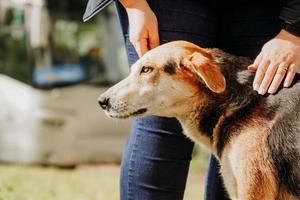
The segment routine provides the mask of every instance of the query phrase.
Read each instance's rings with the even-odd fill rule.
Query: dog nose
[[[105,97],[101,98],[98,100],[98,102],[102,109],[107,110],[111,107],[110,104],[110,99]]]

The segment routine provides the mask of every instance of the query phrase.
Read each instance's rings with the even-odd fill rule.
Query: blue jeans
[[[272,4],[272,8],[269,8],[268,3],[253,1],[241,4],[229,5],[217,5],[210,1],[192,0],[147,0],[150,6],[158,18],[160,39],[161,43],[176,40],[186,40],[204,47],[217,47],[237,55],[246,56],[254,58],[259,52],[264,43],[268,41],[278,33],[280,29],[280,22],[278,18],[280,11],[280,5]],[[180,125],[176,119],[153,116],[133,120],[133,126],[124,152],[121,169],[121,200],[179,200],[183,199],[186,181],[193,148],[194,144],[182,134],[182,130]],[[222,179],[219,174],[219,165],[216,159],[212,155],[209,162],[209,170],[207,176],[205,198],[207,200],[224,200],[228,199],[225,191],[223,187]],[[126,13],[120,4],[116,4],[122,28],[130,67],[138,58],[136,51],[129,41],[128,34],[128,21]]]

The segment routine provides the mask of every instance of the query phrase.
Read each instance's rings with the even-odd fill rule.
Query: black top
[[[300,25],[300,0],[284,0],[284,5],[285,5],[282,9],[281,13],[278,17],[288,24],[295,24]],[[114,1],[115,0],[89,0],[87,4],[86,10],[84,14],[83,19],[84,21],[88,21],[90,19],[96,14],[108,5]],[[219,0],[210,0],[216,3]],[[230,0],[232,3],[238,0]],[[270,5],[272,6],[272,1],[270,1]],[[223,1],[225,4],[224,0]]]

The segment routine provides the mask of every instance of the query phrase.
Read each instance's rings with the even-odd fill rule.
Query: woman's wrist
[[[296,44],[300,45],[300,37],[296,36],[297,35],[292,34],[287,31],[283,29],[282,29],[278,35],[277,37],[281,39],[290,41]]]
[[[290,33],[291,34],[296,35],[294,36],[300,37],[300,22],[292,24],[290,23],[284,22],[282,25],[282,29],[283,29]]]

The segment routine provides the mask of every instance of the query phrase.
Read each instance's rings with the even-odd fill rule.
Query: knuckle
[[[261,74],[265,74],[267,70],[267,68],[265,67],[260,67],[259,70],[260,75]]]
[[[278,66],[280,66],[282,62],[276,59],[277,60],[273,60],[272,63],[272,67],[275,68]]]
[[[269,78],[272,77],[273,73],[269,72],[268,71],[265,75],[265,77]]]
[[[300,64],[296,65],[297,64],[293,64],[289,66],[291,67],[289,68],[292,68],[296,70],[297,70],[297,67],[300,66]]]
[[[296,68],[298,68],[297,65],[293,64],[291,64],[288,68],[288,70],[289,72],[296,73],[298,69]]]
[[[292,73],[297,73],[297,69],[295,68],[289,68],[288,71]]]
[[[278,69],[287,69],[287,65],[288,66],[285,62],[281,62],[278,66]]]
[[[273,56],[267,55],[264,57],[264,63],[265,67],[266,67],[272,63],[273,62],[272,57]]]
[[[266,68],[266,74],[272,74],[270,73],[274,72],[278,65],[274,63],[270,63]]]
[[[294,59],[295,57],[294,53],[288,52],[290,53],[288,53],[281,58],[282,61],[289,61]]]

